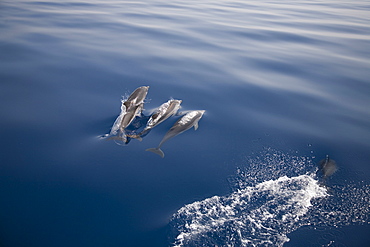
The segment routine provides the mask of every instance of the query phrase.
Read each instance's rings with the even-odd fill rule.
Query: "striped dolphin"
[[[149,86],[143,86],[138,88],[128,97],[128,98],[124,103],[129,112],[130,108],[130,107],[134,107],[139,105],[143,103],[145,99],[148,92]]]
[[[111,129],[110,135],[119,135],[118,137],[114,137],[111,139],[118,139],[126,141],[126,136],[124,132],[125,128],[131,124],[135,117],[140,115],[143,108],[144,101],[148,91],[149,86],[143,86],[138,88],[131,94],[127,100],[122,100],[121,109],[120,114],[115,121]]]
[[[150,148],[145,150],[148,151],[155,153],[159,155],[163,158],[164,154],[162,150],[161,151],[161,146],[168,140],[176,136],[193,127],[196,131],[197,130],[199,121],[202,117],[205,111],[206,110],[195,110],[189,112],[180,118],[170,129],[165,135],[162,140],[156,148]]]
[[[129,137],[135,138],[141,140],[141,136],[145,134],[150,131],[150,130],[164,121],[170,117],[177,113],[177,112],[180,107],[182,100],[179,100],[171,99],[161,105],[151,116],[148,121],[145,127],[139,134],[135,135],[130,135]]]

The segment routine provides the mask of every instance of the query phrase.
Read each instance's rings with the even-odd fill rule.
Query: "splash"
[[[305,215],[311,205],[311,199],[327,196],[326,189],[319,186],[318,182],[308,175],[303,175],[291,178],[284,176],[276,180],[271,180],[260,183],[253,187],[250,186],[232,193],[228,196],[221,197],[217,196],[187,205],[179,210],[173,219],[177,224],[180,234],[176,237],[175,246],[199,246],[203,245],[210,246],[224,245],[235,246],[257,246],[262,244],[266,246],[280,246],[288,240],[286,234],[296,228],[295,223],[299,221],[301,217]]]
[[[257,158],[249,159],[250,165],[243,168],[239,168],[236,175],[229,180],[233,191],[228,195],[212,197],[186,205],[173,215],[170,224],[173,230],[172,246],[282,246],[289,241],[288,234],[305,225],[314,225],[336,226],[355,223],[353,222],[367,223],[369,210],[369,186],[335,186],[329,190],[321,184],[316,176],[317,169],[309,157],[301,157],[285,154],[269,149],[261,153]]]

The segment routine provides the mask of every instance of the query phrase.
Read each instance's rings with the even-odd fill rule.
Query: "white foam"
[[[231,194],[224,196],[215,196],[183,206],[172,218],[170,224],[174,230],[173,241],[174,246],[282,246],[289,241],[288,234],[305,225],[315,226],[334,227],[355,224],[370,224],[370,185],[363,183],[356,183],[349,181],[344,181],[342,185],[333,185],[329,187],[329,194],[326,187],[321,185],[316,175],[317,168],[310,157],[300,157],[267,148],[255,157],[247,159],[247,164],[238,168],[237,174],[229,179],[232,190]]]
[[[175,246],[197,246],[200,242],[206,246],[218,245],[223,246],[257,246],[263,244],[266,246],[281,246],[289,240],[286,234],[296,227],[293,225],[307,212],[312,205],[311,201],[315,198],[323,197],[327,196],[326,189],[320,186],[317,180],[310,176],[306,175],[302,175],[290,178],[286,176],[281,177],[275,180],[271,180],[260,183],[255,186],[249,186],[245,188],[234,192],[227,196],[216,196],[184,206],[173,217],[173,221],[178,221],[177,228],[180,231],[175,240]]]

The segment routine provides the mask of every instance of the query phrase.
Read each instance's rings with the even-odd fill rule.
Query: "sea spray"
[[[326,186],[319,182],[317,175],[317,167],[310,157],[293,155],[270,149],[266,149],[254,158],[249,158],[244,166],[240,165],[235,175],[229,178],[232,191],[229,195],[212,197],[186,205],[180,209],[172,216],[170,224],[172,231],[171,242],[173,246],[282,246],[289,241],[288,234],[305,225],[313,227],[319,226],[330,227],[336,227],[353,224],[369,224],[370,186],[365,184],[355,184],[349,181],[342,185]]]
[[[282,246],[288,239],[286,235],[297,227],[296,224],[307,212],[313,199],[327,196],[326,189],[320,186],[318,181],[307,175],[296,176],[291,178],[284,176],[276,180],[271,180],[260,183],[255,186],[236,191],[227,196],[216,196],[184,206],[174,215],[172,220],[178,232],[174,242],[175,246],[259,246],[262,244],[266,246]]]

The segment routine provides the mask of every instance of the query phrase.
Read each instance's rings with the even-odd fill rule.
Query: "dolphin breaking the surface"
[[[163,158],[164,157],[164,153],[161,149],[161,147],[165,142],[171,138],[176,136],[193,127],[196,131],[197,130],[199,121],[202,117],[205,111],[206,110],[195,110],[189,112],[179,119],[170,129],[165,135],[162,140],[156,148],[150,148],[145,150],[148,151],[155,153],[159,155]]]
[[[175,115],[180,107],[182,100],[179,100],[171,99],[161,105],[151,116],[148,121],[144,129],[139,134],[135,135],[130,135],[129,137],[141,140],[141,136],[146,134],[148,132],[153,128],[172,116]]]
[[[139,105],[143,103],[145,99],[149,89],[149,86],[144,86],[137,88],[128,98],[125,103],[126,103],[126,107],[135,106]]]
[[[126,142],[126,136],[124,132],[125,128],[131,124],[135,117],[140,115],[142,111],[145,98],[148,92],[149,86],[143,86],[138,88],[131,94],[127,100],[122,100],[121,109],[120,114],[115,121],[111,129],[110,135],[113,136],[118,134],[118,136],[112,137],[109,139],[118,139]]]

